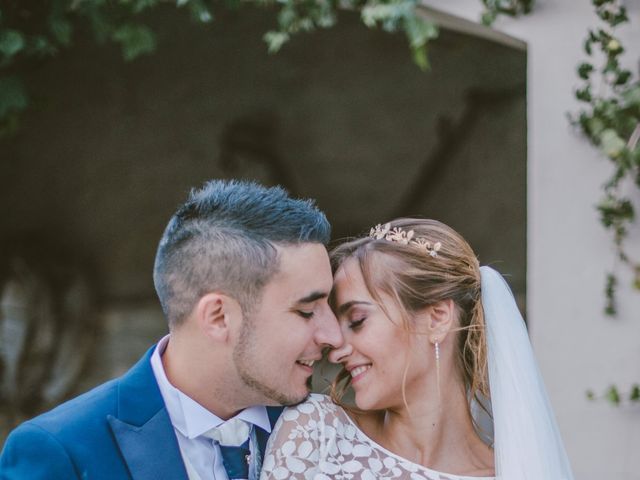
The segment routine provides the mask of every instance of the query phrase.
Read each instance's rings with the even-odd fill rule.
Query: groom
[[[325,245],[329,241],[330,227],[323,213],[311,202],[289,198],[284,190],[235,181],[212,181],[193,193],[170,220],[158,247],[154,269],[154,284],[171,332],[147,352],[128,373],[19,426],[7,439],[0,460],[0,479],[132,479],[136,480],[179,479],[221,480],[256,477],[268,435],[281,409],[271,407],[298,403],[308,396],[313,363],[321,358],[324,347],[338,347],[342,342],[340,330],[327,301],[333,281]]]

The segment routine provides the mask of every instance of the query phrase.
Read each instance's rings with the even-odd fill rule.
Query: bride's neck
[[[491,469],[492,454],[489,448],[484,445],[475,432],[469,412],[465,391],[456,381],[442,383],[440,394],[433,388],[420,392],[407,392],[407,404],[387,410],[378,427],[378,436],[389,449],[414,462],[442,472],[462,474],[479,474]]]

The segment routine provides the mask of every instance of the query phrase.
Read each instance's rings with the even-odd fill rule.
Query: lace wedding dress
[[[358,428],[340,406],[334,404],[328,396],[312,394],[307,401],[295,407],[285,410],[278,422],[270,438],[262,468],[261,480],[303,479],[308,480],[360,480],[383,479],[437,480],[493,480],[494,477],[469,477],[438,472],[414,463],[391,452],[373,441]]]

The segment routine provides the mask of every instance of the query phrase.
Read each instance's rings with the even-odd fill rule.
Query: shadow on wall
[[[0,371],[2,375],[0,395],[0,410],[1,428],[3,434],[22,421],[58,404],[73,392],[90,356],[96,337],[96,299],[86,265],[78,257],[55,247],[53,243],[37,235],[5,243],[0,250],[3,254],[0,259]]]

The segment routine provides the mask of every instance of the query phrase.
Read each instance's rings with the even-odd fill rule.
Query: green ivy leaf
[[[629,397],[629,401],[636,402],[640,401],[640,385],[636,384],[635,383],[632,387]]]
[[[381,4],[374,0],[368,0],[366,5],[361,9],[361,19],[367,27],[374,28],[379,22],[382,26],[383,30],[391,32],[397,31],[402,25],[401,20],[415,16],[415,3],[411,0],[399,0],[395,2],[387,4]]]
[[[583,47],[586,54],[590,56],[592,55],[593,49],[592,51],[592,46],[594,42],[591,38],[587,38],[589,39],[585,40]]]
[[[601,215],[601,221],[605,227],[609,228],[625,220],[632,220],[634,217],[634,211],[633,206],[629,200],[617,198],[609,195],[599,203],[597,207]],[[608,275],[608,285],[615,287],[615,277],[612,275]]]
[[[335,14],[332,12],[326,12],[321,16],[317,19],[316,23],[322,28],[329,28],[333,27],[336,23],[337,22]]]
[[[606,303],[605,310],[605,314],[609,316],[615,316],[617,312],[616,308],[616,304],[615,291],[617,283],[617,279],[614,274],[608,273],[606,279],[605,293]]]
[[[289,41],[290,37],[286,32],[270,31],[263,36],[263,40],[268,44],[268,49],[269,53],[274,53],[278,52],[285,43]]]
[[[615,86],[620,86],[626,84],[631,76],[631,71],[627,70],[622,70],[618,75],[615,81]]]
[[[595,400],[595,395],[593,391],[592,390],[588,390],[587,389],[586,394],[587,399],[592,401]]]
[[[621,96],[627,105],[632,105],[640,108],[640,81],[623,92],[622,91]]]
[[[606,398],[613,404],[617,407],[620,403],[620,395],[616,386],[612,385],[608,390],[606,394]]]
[[[430,69],[430,64],[428,58],[427,52],[427,48],[426,44],[412,49],[413,59],[416,64],[421,70],[425,71]]]
[[[126,61],[133,60],[141,55],[150,53],[154,51],[156,47],[156,41],[154,33],[148,27],[143,25],[126,24],[117,28],[112,35],[113,40],[121,44],[123,56]]]
[[[590,85],[586,85],[586,86],[580,89],[576,90],[575,95],[578,100],[585,102],[591,102],[592,98],[591,90]]]
[[[14,56],[19,52],[25,47],[25,40],[23,34],[15,30],[2,30],[0,33],[0,52],[4,55],[7,60]]]
[[[416,15],[413,15],[406,19],[405,24],[406,33],[412,48],[415,49],[425,46],[428,41],[438,37],[438,29],[435,24],[424,19]]]
[[[282,8],[278,13],[278,24],[283,31],[289,31],[298,30],[295,26],[299,19],[295,9],[292,5],[287,5]]]
[[[635,289],[640,290],[640,266],[636,266],[634,274],[634,279],[632,284]]]
[[[577,70],[578,72],[579,77],[584,80],[588,80],[590,74],[594,69],[593,65],[585,62],[579,65]]]
[[[486,26],[491,26],[495,21],[497,17],[497,14],[492,11],[487,10],[482,13],[481,20],[482,24]]]
[[[196,21],[202,23],[209,23],[213,21],[213,15],[211,11],[204,1],[200,0],[189,0],[188,7],[191,13],[192,18]]]
[[[604,122],[598,117],[594,117],[587,120],[589,132],[591,136],[595,137],[599,137],[602,133],[605,128]]]
[[[54,16],[49,21],[49,29],[57,42],[62,46],[66,47],[70,46],[72,33],[73,28],[71,24],[67,19],[62,16]]]
[[[600,146],[602,150],[608,157],[613,158],[617,158],[625,147],[626,145],[625,141],[619,137],[616,131],[612,129],[605,129],[600,135]]]

